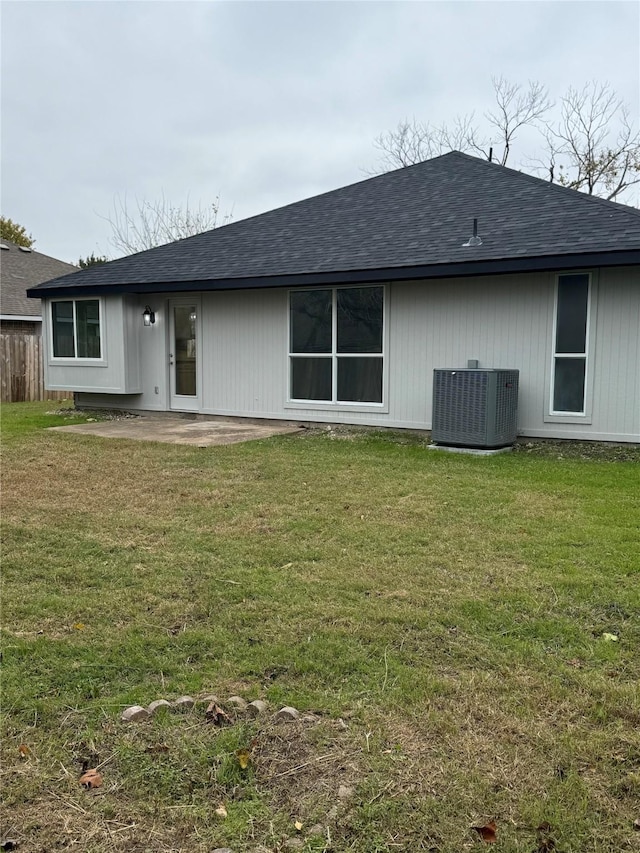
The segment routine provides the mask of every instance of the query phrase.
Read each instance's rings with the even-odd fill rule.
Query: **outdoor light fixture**
[[[152,326],[155,322],[155,314],[153,310],[147,305],[144,310],[143,315],[143,320],[144,326]]]
[[[191,322],[195,322],[197,318],[197,314],[195,309],[193,309],[190,314],[190,320]]]

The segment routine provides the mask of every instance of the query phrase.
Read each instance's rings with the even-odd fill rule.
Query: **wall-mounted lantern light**
[[[155,322],[155,314],[153,310],[147,305],[144,310],[143,315],[143,322],[144,326],[152,326]]]
[[[190,313],[190,318],[189,318],[191,322],[195,322],[197,318],[197,314],[195,309],[192,309]]]

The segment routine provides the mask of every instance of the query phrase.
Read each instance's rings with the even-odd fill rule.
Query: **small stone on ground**
[[[169,709],[172,707],[170,702],[164,699],[159,699],[151,702],[147,709],[149,715],[153,715],[159,708],[165,708]]]
[[[247,711],[250,716],[254,717],[258,716],[266,711],[268,706],[266,702],[261,700],[254,700],[247,705]]]
[[[127,708],[122,714],[121,719],[126,722],[137,722],[145,720],[149,718],[149,712],[143,706],[135,705]]]
[[[188,710],[194,707],[196,701],[190,696],[186,695],[178,698],[172,703],[172,707],[178,710]]]
[[[276,713],[275,718],[276,720],[289,721],[297,720],[300,716],[300,713],[294,708],[290,706],[286,706]]]

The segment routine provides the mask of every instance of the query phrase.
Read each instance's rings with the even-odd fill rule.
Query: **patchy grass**
[[[421,440],[389,435],[315,434],[205,449],[50,433],[41,428],[80,414],[47,415],[52,404],[3,407],[3,642],[2,755],[3,833],[27,851],[207,851],[227,845],[235,851],[303,849],[309,851],[465,851],[484,847],[474,827],[496,820],[499,850],[511,853],[616,853],[640,850],[640,695],[639,473],[637,448],[609,449],[534,444],[509,455],[481,458],[425,452]],[[128,726],[118,720],[125,705],[209,693],[292,705],[316,717],[287,725],[237,714],[233,725],[220,729],[205,719],[203,706]],[[77,783],[83,768],[101,766],[103,787],[87,792]],[[250,767],[241,769],[235,751],[252,747]]]

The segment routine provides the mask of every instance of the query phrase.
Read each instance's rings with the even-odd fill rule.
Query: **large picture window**
[[[557,282],[554,340],[553,367],[551,398],[551,414],[562,414],[583,415],[585,410],[586,389],[587,385],[590,288],[590,276],[587,272],[582,274],[559,275]]]
[[[56,300],[51,303],[51,316],[53,357],[58,358],[101,359],[100,303],[98,299],[87,299],[85,300]]]
[[[360,404],[381,404],[383,400],[384,316],[384,286],[294,291],[290,292],[290,336],[289,351],[290,373],[290,398],[294,400],[331,403]]]

